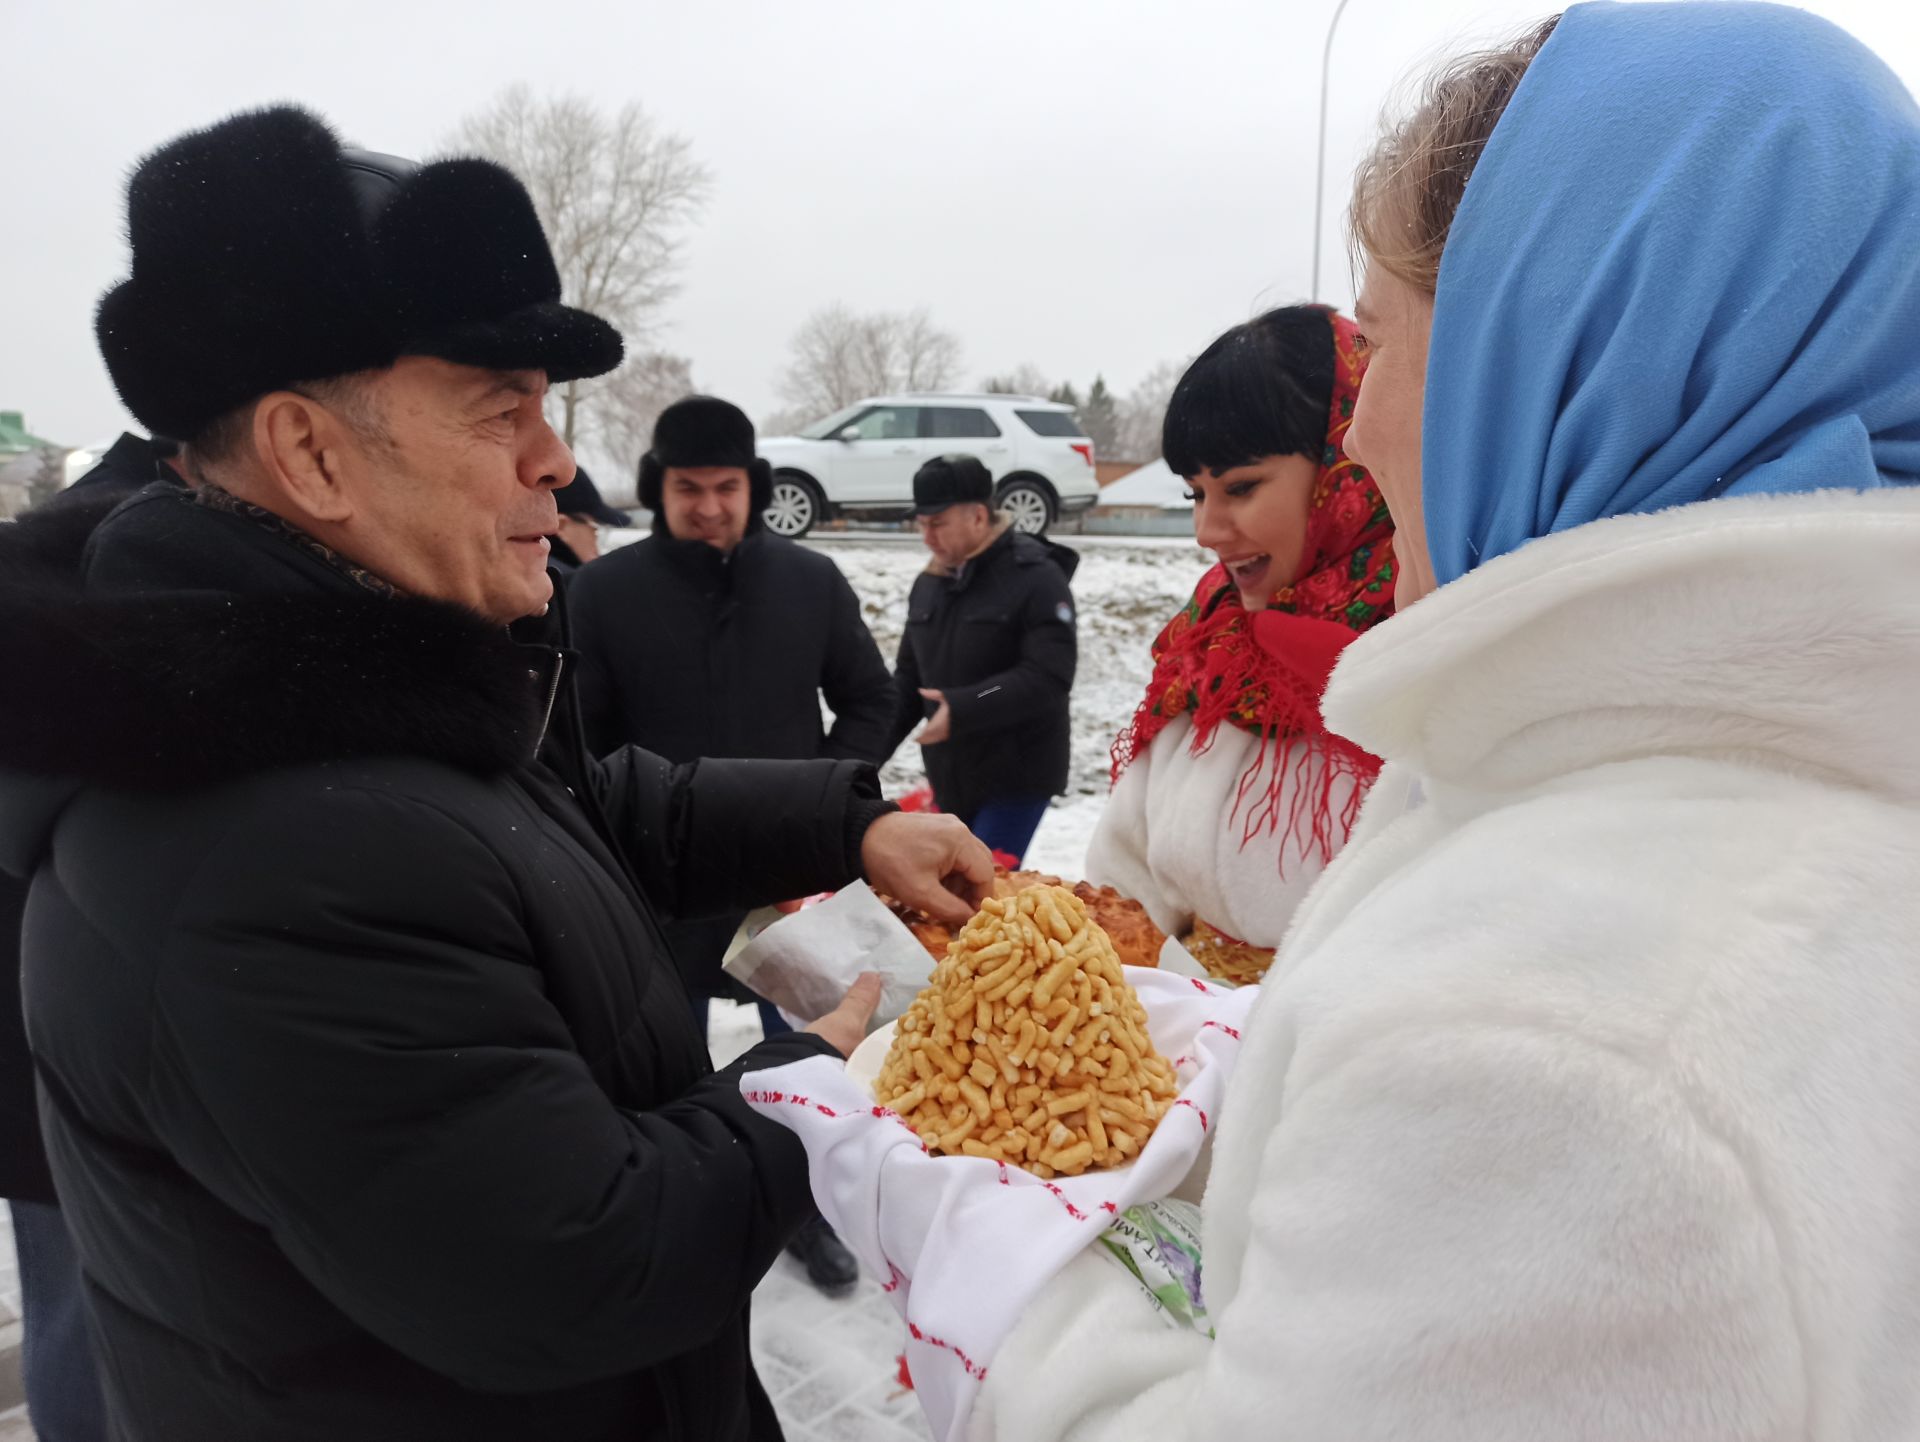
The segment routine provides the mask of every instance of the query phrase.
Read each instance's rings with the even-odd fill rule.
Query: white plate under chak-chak
[[[847,1059],[846,1072],[851,1080],[870,1094],[874,1093],[875,1085],[896,1033],[897,1022],[888,1022],[864,1039]]]

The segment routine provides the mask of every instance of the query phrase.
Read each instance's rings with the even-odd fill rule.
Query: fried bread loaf
[[[1084,881],[1071,886],[1072,893],[1081,899],[1107,936],[1123,965],[1156,967],[1166,936],[1156,927],[1141,904],[1108,886],[1095,887]],[[950,926],[894,899],[882,895],[882,899],[936,961],[944,958],[955,934]],[[1059,877],[1031,871],[1010,872],[996,866],[993,895],[1003,900],[1035,885],[1065,887],[1069,885]]]
[[[902,1017],[875,1086],[876,1098],[902,1115],[935,1154],[980,1156],[1023,1167],[1044,1179],[1118,1165],[1137,1155],[1179,1090],[1172,1066],[1152,1049],[1143,1005],[1122,974],[1120,961],[1084,899],[1058,885],[1033,885],[1008,898],[991,897],[952,942],[928,984]]]

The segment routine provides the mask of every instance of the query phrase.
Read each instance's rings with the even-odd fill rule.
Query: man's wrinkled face
[[[667,467],[662,479],[662,505],[666,528],[676,540],[704,542],[723,553],[730,553],[746,535],[751,511],[751,491],[749,473],[742,467]]]
[[[977,503],[959,503],[932,514],[915,517],[925,545],[939,562],[949,570],[957,570],[982,546],[992,530],[993,518],[988,506]]]
[[[455,602],[501,625],[543,611],[553,592],[546,570],[549,536],[557,529],[556,489],[572,482],[575,460],[542,414],[547,381],[542,371],[491,371],[415,355],[364,379],[370,418],[344,431],[337,459],[342,491],[353,511],[342,525],[343,551],[406,593]]]

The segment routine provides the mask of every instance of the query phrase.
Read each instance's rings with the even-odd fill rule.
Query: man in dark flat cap
[[[549,566],[567,575],[601,556],[599,527],[626,528],[632,523],[629,514],[615,508],[606,502],[584,467],[576,467],[573,481],[557,493],[558,514],[556,530],[550,538]]]
[[[749,1360],[747,1306],[754,1284],[812,1208],[798,1143],[742,1104],[739,1073],[855,1044],[878,989],[867,981],[808,1032],[770,1040],[716,1076],[655,917],[722,911],[844,884],[863,872],[888,891],[961,920],[991,867],[956,822],[891,814],[867,765],[839,762],[670,762],[629,747],[595,761],[584,748],[548,543],[574,463],[541,412],[548,384],[609,371],[622,353],[612,327],[567,305],[526,190],[506,171],[476,159],[414,164],[342,147],[312,114],[284,106],[238,116],[170,143],[136,169],[128,190],[133,273],[101,302],[97,336],[122,399],[151,431],[181,438],[192,488],[156,483],[87,527],[13,525],[0,540],[0,669],[27,680],[0,709],[0,868],[31,878],[22,934],[25,1013],[53,1176],[78,1252],[115,1436],[135,1442],[491,1442],[778,1438],[780,1429]]]
[[[912,479],[916,518],[931,560],[912,586],[894,674],[897,702],[889,751],[918,726],[924,766],[941,810],[960,816],[986,845],[1019,862],[1053,798],[1066,788],[1070,746],[1069,700],[1077,662],[1077,631],[1069,583],[1079,557],[1065,546],[1012,529],[1010,517],[993,513],[991,475],[975,456],[951,455],[928,459]]]

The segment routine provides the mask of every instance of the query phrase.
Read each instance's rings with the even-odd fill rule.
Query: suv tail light
[[[1095,466],[1094,447],[1091,441],[1070,443],[1070,448],[1081,455],[1090,467]]]

